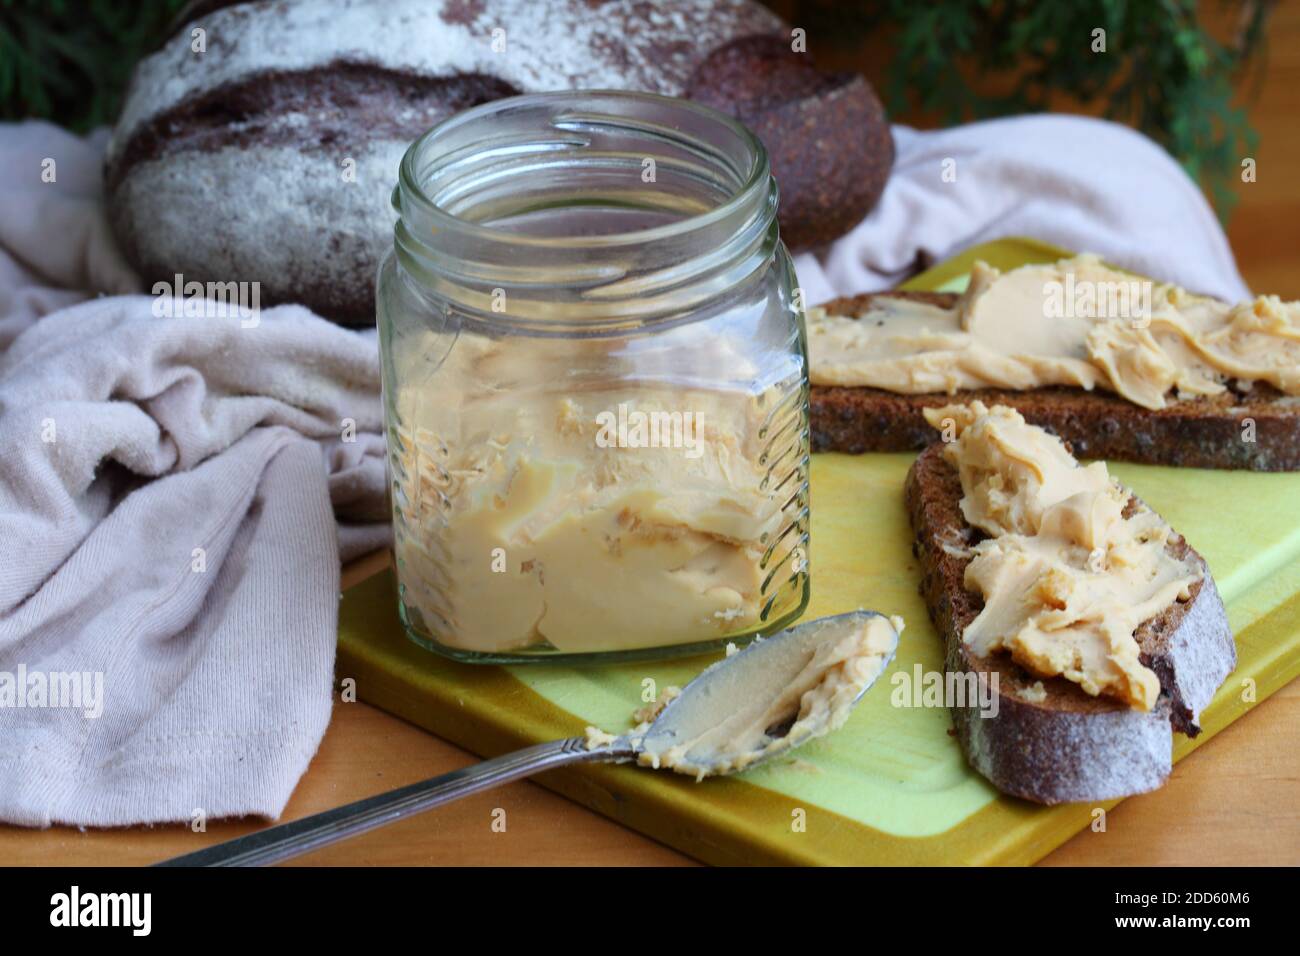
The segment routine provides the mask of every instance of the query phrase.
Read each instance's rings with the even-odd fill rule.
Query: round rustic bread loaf
[[[519,93],[571,88],[633,89],[668,95],[692,94],[745,118],[742,108],[713,95],[704,65],[711,51],[746,37],[787,35],[783,21],[751,0],[272,0],[242,3],[202,0],[188,8],[171,39],[137,66],[106,159],[110,219],[128,257],[146,280],[258,281],[262,304],[296,301],[343,323],[372,323],[376,266],[391,243],[394,217],[388,200],[402,153],[416,135],[461,109]],[[887,126],[856,93],[835,104],[853,84],[807,79],[748,118],[769,145],[782,191],[781,220],[795,246],[833,239],[857,222],[879,195],[869,168],[893,162]],[[836,160],[811,166],[791,156],[819,141]],[[727,62],[771,51],[739,46]]]
[[[782,238],[790,248],[798,250],[830,242],[854,227],[879,200],[894,161],[894,143],[884,109],[871,86],[859,74],[818,72],[808,56],[794,51],[786,37],[765,35],[741,37],[711,52],[696,69],[686,93],[691,99],[738,117],[761,138],[770,154],[772,171],[781,189],[780,225]]]

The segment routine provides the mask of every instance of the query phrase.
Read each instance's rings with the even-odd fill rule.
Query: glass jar
[[[414,142],[400,164],[394,249],[380,268],[377,294],[400,617],[415,642],[458,659],[494,663],[600,655],[602,659],[698,652],[782,629],[802,612],[808,600],[808,392],[806,340],[790,259],[778,237],[776,189],[762,144],[738,122],[700,105],[658,96],[605,92],[564,92],[503,99],[456,115]]]

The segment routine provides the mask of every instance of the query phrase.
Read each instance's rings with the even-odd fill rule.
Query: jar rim
[[[399,184],[394,193],[394,206],[402,213],[401,201],[410,200],[432,221],[433,227],[490,242],[578,250],[593,248],[607,249],[665,240],[710,227],[762,202],[772,187],[768,154],[760,139],[739,121],[715,109],[688,100],[642,92],[602,89],[594,90],[568,90],[533,93],[499,99],[453,114],[418,137],[407,149],[399,166]],[[437,141],[469,124],[484,122],[506,111],[533,106],[541,107],[568,102],[576,107],[574,118],[626,121],[628,117],[613,113],[595,114],[581,106],[605,102],[640,105],[648,109],[676,110],[705,120],[732,135],[746,148],[751,160],[741,183],[726,199],[710,209],[667,223],[639,229],[595,235],[528,235],[474,222],[446,210],[429,195],[416,167]],[[684,139],[691,138],[690,134],[675,130]]]

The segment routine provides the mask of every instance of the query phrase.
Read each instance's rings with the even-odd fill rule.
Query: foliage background
[[[1084,105],[1103,103],[1102,115],[1137,127],[1164,145],[1209,192],[1222,215],[1229,209],[1241,157],[1253,154],[1258,141],[1244,108],[1233,105],[1234,87],[1247,63],[1260,51],[1273,0],[1228,0],[1240,25],[1229,43],[1214,39],[1198,22],[1196,0],[767,0],[768,4],[820,41],[848,49],[882,36],[889,38],[881,93],[892,113],[921,109],[945,123],[1052,108],[1062,98]],[[134,63],[161,43],[186,0],[0,0],[0,120],[44,116],[80,132],[113,120]],[[1094,55],[1089,46],[1095,27],[1107,31],[1107,53]]]
[[[0,0],[0,119],[43,117],[81,132],[113,120],[135,62],[161,43],[175,14],[185,5],[185,0]]]
[[[884,50],[888,58],[882,69],[868,69],[892,114],[922,111],[942,124],[1057,108],[1078,108],[1136,127],[1166,147],[1205,188],[1223,215],[1230,208],[1242,158],[1254,154],[1259,143],[1244,106],[1233,104],[1238,86],[1263,79],[1265,29],[1276,0],[1218,0],[1219,11],[1210,10],[1214,3],[1191,0],[868,0],[852,4],[829,0],[775,0],[774,8],[835,48]],[[1228,15],[1235,27],[1227,40],[1211,35],[1203,22],[1210,11]],[[1093,52],[1092,41],[1095,29],[1105,30],[1105,53]]]

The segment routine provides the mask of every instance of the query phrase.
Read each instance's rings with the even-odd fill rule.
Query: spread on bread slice
[[[813,450],[892,451],[924,447],[929,438],[922,411],[957,399],[1015,406],[1033,423],[1051,427],[1083,455],[1166,464],[1268,470],[1300,470],[1300,304],[1265,295],[1236,306],[1112,270],[1094,256],[1083,255],[1048,265],[1026,266],[1003,273],[977,262],[965,293],[884,293],[834,301],[808,311]]]
[[[1162,784],[1171,766],[1171,726],[1192,736],[1199,732],[1198,715],[1235,664],[1235,647],[1222,604],[1203,559],[1157,515],[1110,477],[1104,463],[1079,464],[1060,440],[1028,422],[1012,408],[973,403],[928,410],[927,417],[943,439],[919,456],[907,478],[906,496],[923,573],[921,591],[947,646],[947,671],[976,674],[998,698],[992,711],[954,701],[953,713],[959,741],[970,763],[1001,790],[1044,803],[1107,799],[1152,789]]]

